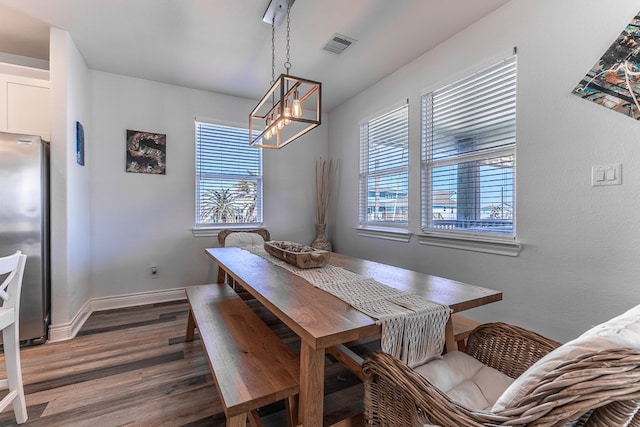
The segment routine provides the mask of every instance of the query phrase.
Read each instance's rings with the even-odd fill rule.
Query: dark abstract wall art
[[[166,135],[162,134],[132,130],[127,130],[126,139],[126,172],[154,174],[166,174]]]
[[[572,93],[583,98],[630,117],[636,120],[640,120],[640,11],[621,33],[597,62],[573,90]]]

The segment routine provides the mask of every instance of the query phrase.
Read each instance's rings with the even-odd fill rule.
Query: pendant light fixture
[[[263,18],[265,22],[271,23],[272,29],[272,74],[271,87],[253,110],[249,116],[249,126],[250,144],[257,147],[278,149],[293,141],[321,124],[321,83],[293,76],[289,74],[291,66],[290,57],[290,8],[295,0],[271,0]],[[275,79],[275,26],[280,24],[286,18],[287,24],[287,36],[285,72]],[[257,136],[253,138],[254,132],[260,132]]]

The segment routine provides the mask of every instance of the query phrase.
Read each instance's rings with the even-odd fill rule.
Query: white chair
[[[9,392],[0,402],[0,411],[4,410],[12,402],[17,423],[22,424],[26,422],[28,418],[22,380],[19,341],[19,314],[21,290],[26,260],[27,256],[18,250],[15,254],[0,258],[0,277],[7,275],[0,287],[0,328],[2,335],[7,375],[7,379],[0,380],[0,387],[8,387]]]
[[[235,230],[225,229],[220,231],[217,236],[219,247],[241,247],[262,246],[264,242],[270,240],[270,233],[267,229],[261,228],[260,229],[244,230]],[[251,295],[231,278],[227,276],[223,270],[218,269],[217,283],[226,283],[232,287],[243,299],[254,299]]]

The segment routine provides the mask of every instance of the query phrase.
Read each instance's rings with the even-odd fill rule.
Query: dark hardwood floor
[[[117,426],[167,426],[176,427],[225,426],[225,419],[208,366],[198,339],[192,342],[184,342],[188,306],[186,301],[181,301],[92,313],[75,338],[69,341],[26,347],[21,350],[23,376],[29,419],[25,426],[87,426],[94,427]],[[362,412],[363,384],[341,364],[327,356],[325,383],[325,425],[331,425]],[[247,302],[294,351],[299,351],[299,340],[289,329],[254,300]],[[260,409],[261,418],[267,427],[286,426],[283,405],[279,403]],[[0,415],[0,427],[16,424],[10,404]],[[354,348],[362,355],[379,345],[374,342]],[[1,357],[0,375],[4,376],[4,362]]]

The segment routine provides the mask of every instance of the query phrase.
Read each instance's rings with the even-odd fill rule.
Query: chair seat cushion
[[[436,387],[449,396],[453,400],[469,409],[476,410],[484,410],[490,408],[514,380],[501,372],[485,365],[467,354],[459,351],[454,351],[446,354],[440,359],[433,360],[413,369],[428,380]]]
[[[225,242],[225,247],[236,247],[259,246],[263,246],[264,240],[262,236],[256,233],[248,232],[233,232],[226,237]]]
[[[577,338],[562,345],[539,360],[520,376],[511,385],[496,402],[492,409],[494,413],[513,406],[526,395],[530,394],[534,387],[538,386],[544,376],[566,362],[584,354],[602,350],[626,348],[640,351],[640,304],[624,313],[610,320],[590,329]]]

